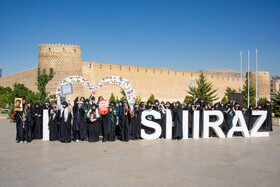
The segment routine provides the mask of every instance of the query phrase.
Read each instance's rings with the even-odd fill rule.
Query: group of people
[[[169,109],[171,110],[173,124],[172,138],[179,140],[183,138],[182,122],[183,116],[183,110],[188,110],[189,115],[188,119],[189,137],[192,137],[193,112],[197,110],[201,112],[199,120],[200,126],[200,135],[202,135],[203,126],[203,110],[219,110],[223,112],[224,116],[224,121],[221,126],[225,134],[232,128],[232,121],[236,110],[241,110],[244,116],[248,129],[251,129],[257,117],[252,115],[252,110],[267,110],[267,117],[261,128],[262,131],[272,131],[272,107],[270,102],[266,102],[264,106],[258,105],[255,109],[252,105],[247,109],[240,106],[237,102],[233,101],[225,105],[217,103],[211,106],[210,103],[198,99],[194,102],[190,102],[186,104],[178,102],[159,102],[158,100],[139,103],[135,103],[133,110],[126,100],[118,102],[111,101],[108,108],[108,112],[102,116],[99,111],[99,101],[105,99],[100,95],[97,101],[93,95],[90,100],[83,97],[75,99],[73,105],[69,102],[64,101],[58,106],[56,100],[51,103],[46,101],[42,107],[37,103],[32,107],[30,103],[23,99],[23,111],[15,111],[16,130],[17,128],[16,139],[17,143],[28,143],[35,139],[42,139],[42,122],[43,110],[48,110],[49,124],[49,137],[50,141],[59,141],[64,143],[68,143],[72,141],[81,141],[96,142],[102,140],[103,142],[119,140],[126,142],[130,140],[136,140],[141,139],[141,128],[148,134],[154,133],[154,129],[145,126],[141,124],[141,115],[144,110],[154,110],[160,113],[160,119],[155,119],[154,116],[146,116],[146,119],[156,122],[161,125],[162,131],[160,138],[165,138],[166,122],[166,110]],[[215,137],[216,133],[210,128],[209,137]],[[216,116],[210,116],[210,121],[217,121]],[[241,136],[241,133],[237,132],[234,136]]]

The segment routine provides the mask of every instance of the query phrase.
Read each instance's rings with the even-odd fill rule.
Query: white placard
[[[65,84],[67,85],[62,85],[61,87],[61,91],[62,95],[72,94],[73,92],[72,84]]]
[[[49,128],[48,123],[49,125],[49,119],[48,110],[46,109],[44,110],[43,111],[43,140],[45,140],[49,141]]]

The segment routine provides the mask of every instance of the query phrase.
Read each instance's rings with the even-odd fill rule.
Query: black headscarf
[[[41,108],[38,102],[36,104],[35,102],[34,109],[34,113],[40,114],[41,112]],[[38,107],[39,108],[36,107],[37,105]]]

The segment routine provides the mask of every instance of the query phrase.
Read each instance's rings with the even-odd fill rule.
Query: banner
[[[99,103],[99,113],[102,115],[106,115],[108,112],[109,104],[109,100],[107,99],[103,99],[105,100],[100,100]]]

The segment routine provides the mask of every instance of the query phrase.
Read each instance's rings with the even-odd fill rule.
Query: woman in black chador
[[[30,102],[29,104],[29,102],[28,101],[27,106],[24,110],[24,115],[23,115],[25,120],[24,127],[24,138],[26,142],[31,142],[32,138],[32,129],[34,122],[33,123],[34,119],[34,116],[35,118],[33,109]]]
[[[85,112],[83,108],[82,109],[83,103],[84,102],[80,101],[76,103],[73,108],[73,111],[75,111],[74,115],[73,123],[73,127],[72,129],[75,142],[81,140],[82,141],[87,139],[87,129],[85,123]],[[74,109],[75,107],[75,110]]]
[[[16,111],[16,109],[14,109],[14,115],[16,123],[16,142],[21,144],[23,143],[27,143],[26,141],[24,142],[24,121],[23,117],[24,113],[23,111]],[[23,110],[25,108],[26,102],[25,104],[26,100],[24,98],[22,101],[23,106]]]
[[[188,113],[188,131],[190,137],[192,135],[192,131],[193,117],[193,109],[192,102],[188,102],[188,103],[185,108],[186,111],[187,109]]]
[[[133,124],[134,122],[135,132],[135,138],[136,140],[141,138],[141,117],[140,112],[139,103],[136,103],[134,107],[134,115],[132,121]]]
[[[50,132],[49,137],[50,141],[55,141],[59,139],[59,113],[57,109],[57,103],[55,100],[52,105],[52,107],[49,111],[49,128]]]
[[[115,141],[115,136],[116,124],[117,120],[116,115],[115,116],[116,111],[114,111],[114,107],[113,106],[109,106],[108,113],[106,114],[105,123],[105,124],[107,128],[107,132],[103,132],[106,133],[107,133],[108,141]]]
[[[140,103],[136,102],[134,108],[134,114],[132,118],[131,119],[131,127],[130,131],[131,137],[130,139],[133,140],[140,139],[141,135],[139,134],[141,134],[140,130],[141,132],[140,125],[141,121],[140,116],[140,111],[139,104]]]
[[[72,116],[67,106],[68,106],[67,102],[64,101],[62,104],[62,107],[60,111],[60,115],[59,121],[60,121],[59,138],[60,142],[67,143],[71,142],[71,120]]]
[[[174,123],[174,131],[175,129],[174,135],[174,139],[181,140],[183,138],[182,121],[183,112],[181,104],[178,100],[175,105],[174,112],[174,118],[175,116]]]
[[[91,142],[97,142],[99,141],[100,127],[100,118],[98,114],[97,104],[92,104],[91,109],[89,111],[87,115],[87,119],[88,133],[88,141]]]
[[[121,141],[127,141],[125,142],[129,141],[129,132],[131,117],[129,111],[129,107],[127,101],[125,101],[127,100],[123,101],[123,105],[121,107],[120,105],[119,123],[121,131]]]
[[[266,101],[264,108],[266,109],[267,113],[267,117],[265,123],[266,127],[265,130],[269,131],[273,131],[272,126],[272,107],[270,102],[268,101]]]
[[[227,111],[227,117],[226,122],[227,120],[227,125],[225,134],[227,134],[229,130],[233,127],[233,119],[235,115],[235,109],[234,105],[230,105]]]
[[[42,139],[42,110],[38,102],[37,102],[34,107],[34,113],[35,117],[34,126],[34,137],[32,138],[37,139]]]

